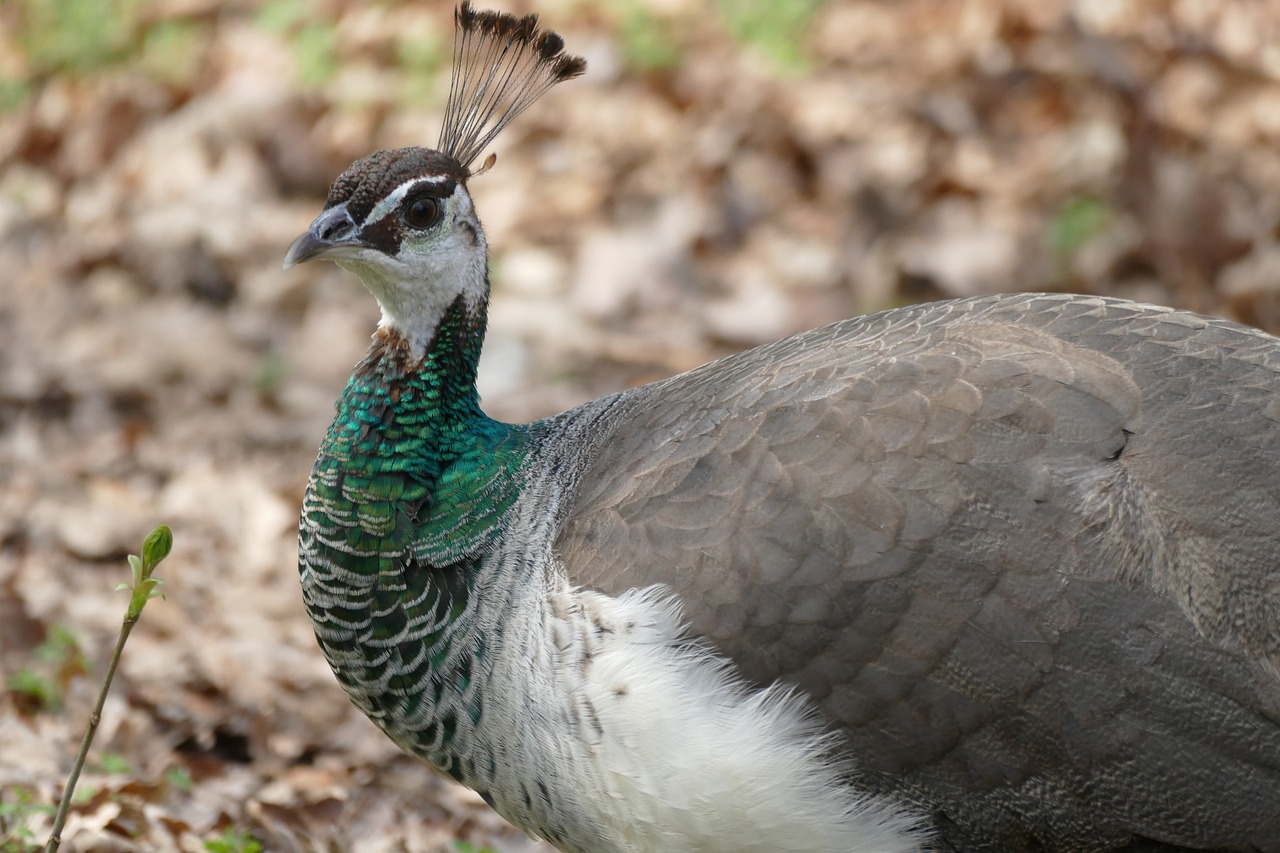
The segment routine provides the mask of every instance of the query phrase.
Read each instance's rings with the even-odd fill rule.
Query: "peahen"
[[[351,700],[400,746],[483,795],[507,819],[569,852],[1211,849],[1280,851],[1280,340],[1230,322],[1112,299],[1058,295],[1008,295],[941,302],[845,320],[529,424],[497,423],[482,412],[474,385],[489,296],[486,240],[467,188],[473,162],[504,125],[549,88],[586,68],[532,18],[475,11],[465,2],[455,16],[454,76],[439,148],[381,151],[357,161],[335,181],[322,213],[288,251],[285,266],[327,258],[356,274],[382,305],[382,322],[342,396],[309,480],[300,526],[301,588],[320,646]]]

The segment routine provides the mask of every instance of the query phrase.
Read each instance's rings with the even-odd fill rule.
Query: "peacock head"
[[[378,152],[356,161],[334,182],[322,212],[290,247],[284,261],[285,269],[309,260],[329,259],[356,274],[381,304],[382,324],[413,342],[429,340],[447,308],[459,301],[474,312],[487,300],[487,244],[467,187],[468,179],[489,169],[495,159],[492,154],[482,169],[472,173],[471,164],[505,126],[555,84],[584,73],[584,59],[563,53],[564,40],[554,32],[540,30],[535,14],[519,18],[505,13],[477,12],[466,1],[456,10],[452,77],[443,127],[437,149],[407,148]]]

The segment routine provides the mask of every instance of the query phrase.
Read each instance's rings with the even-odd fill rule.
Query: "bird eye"
[[[422,197],[412,201],[405,212],[405,220],[412,227],[416,229],[425,229],[435,224],[439,217],[439,204],[435,199]]]

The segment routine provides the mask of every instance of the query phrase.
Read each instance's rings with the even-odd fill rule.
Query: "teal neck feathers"
[[[484,660],[484,638],[475,630],[473,585],[487,555],[502,534],[506,515],[518,497],[522,467],[532,447],[528,428],[494,422],[481,412],[474,382],[485,321],[458,300],[447,310],[423,358],[414,363],[407,343],[392,331],[380,330],[370,351],[350,379],[315,464],[304,504],[301,535],[301,572],[305,598],[321,647],[351,699],[397,742],[461,779],[474,771],[458,766],[453,741],[459,727],[474,728],[482,711],[472,680]]]

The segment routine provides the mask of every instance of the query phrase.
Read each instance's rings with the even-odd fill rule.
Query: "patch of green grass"
[[[335,22],[316,19],[316,7],[301,0],[267,0],[256,18],[258,25],[287,39],[291,46],[300,81],[305,85],[315,87],[329,80],[337,70],[337,35]]]
[[[260,395],[269,398],[274,397],[279,391],[289,372],[289,365],[286,356],[278,349],[272,348],[265,351],[259,359],[256,366],[254,377],[254,383]]]
[[[31,663],[23,666],[9,677],[7,685],[12,692],[23,700],[28,709],[34,712],[49,712],[58,710],[61,706],[63,691],[70,679],[87,672],[89,663],[74,635],[63,626],[55,625],[49,629],[44,641],[34,649]]]
[[[207,33],[205,27],[190,21],[178,20],[160,21],[147,29],[141,40],[140,65],[154,78],[168,83],[187,84],[193,83],[201,69],[202,47]]]
[[[315,23],[303,27],[294,37],[293,46],[301,80],[307,86],[319,86],[332,77],[337,68],[336,46],[337,42],[336,28],[333,24],[323,23]]]
[[[809,66],[809,59],[804,47],[804,37],[814,17],[826,0],[717,0],[717,5],[728,30],[736,40],[759,51],[771,59],[782,71],[801,72]]]
[[[478,846],[469,842],[459,840],[455,840],[452,845],[458,853],[496,853],[491,848]]]
[[[99,756],[97,763],[97,769],[101,772],[110,775],[129,775],[133,773],[133,769],[126,758],[122,755],[118,753],[108,752]]]
[[[35,815],[53,813],[53,807],[37,802],[31,790],[23,787],[15,787],[0,792],[0,853],[28,853],[42,849],[29,825]]]
[[[165,783],[172,789],[184,793],[190,793],[194,788],[194,781],[189,770],[183,766],[175,766],[170,768],[165,772],[164,777]]]
[[[247,830],[228,827],[219,838],[204,841],[204,849],[210,853],[262,853],[263,848],[261,843]]]
[[[8,678],[8,687],[12,692],[23,699],[23,704],[32,710],[45,712],[56,711],[61,705],[61,690],[57,684],[42,673],[29,666],[24,666]]]
[[[170,18],[157,17],[165,12],[152,0],[0,0],[3,22],[0,26],[0,49],[17,57],[17,70],[8,77],[0,78],[0,114],[17,109],[49,78],[95,75],[116,68],[133,67],[164,83],[190,84],[202,66],[203,48],[210,36],[208,22],[188,19],[180,8]]]
[[[1115,218],[1113,210],[1106,201],[1095,196],[1086,195],[1074,198],[1067,202],[1049,222],[1046,231],[1046,239],[1053,253],[1062,261],[1068,260],[1087,243],[1110,228]]]
[[[623,16],[619,29],[623,55],[629,67],[640,72],[662,71],[678,66],[682,59],[682,52],[679,46],[675,26],[655,16],[640,3],[631,0],[624,4]]]
[[[429,102],[433,95],[433,84],[441,69],[451,61],[451,45],[438,34],[426,34],[415,32],[402,34],[397,40],[395,48],[396,64],[401,73],[399,98],[402,103],[412,105]]]
[[[142,4],[137,0],[7,0],[15,4],[12,13],[18,22],[15,35],[16,42],[26,56],[34,75],[57,73],[88,73],[122,62],[127,56],[135,35],[139,10]]]
[[[29,80],[12,78],[0,78],[0,115],[14,111],[24,104],[30,95],[31,91],[31,84]]]
[[[297,0],[269,0],[260,7],[256,19],[256,23],[267,30],[278,33],[285,33],[301,23],[305,17],[305,6]]]

